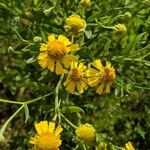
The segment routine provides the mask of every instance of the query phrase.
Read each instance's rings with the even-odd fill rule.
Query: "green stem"
[[[29,41],[23,39],[15,28],[13,26],[13,29],[21,40],[26,43],[29,43]]]
[[[74,42],[74,35],[72,35],[71,40],[72,45]]]
[[[64,75],[63,74],[60,78],[60,79],[56,87],[55,92],[55,114],[53,119],[55,122],[58,116],[60,118],[59,114],[60,115],[59,105],[60,107],[59,100],[59,96],[58,98],[59,92],[59,90],[61,86],[61,83],[63,79]]]
[[[53,92],[50,93],[45,95],[32,100],[26,101],[26,102],[12,101],[8,100],[0,99],[0,102],[8,103],[15,104],[23,105],[26,104],[30,104],[37,101],[42,99],[52,94]]]
[[[75,129],[77,129],[77,127],[72,123],[62,114],[61,115],[66,122]]]
[[[86,150],[87,150],[85,144],[83,144],[83,149]]]
[[[10,121],[19,113],[24,106],[25,105],[22,105],[9,119],[5,122],[0,131],[0,134],[3,134]]]

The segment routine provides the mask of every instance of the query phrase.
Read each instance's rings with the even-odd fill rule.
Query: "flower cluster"
[[[110,88],[112,83],[115,79],[116,75],[115,70],[111,65],[111,63],[106,61],[106,65],[102,64],[100,59],[94,60],[90,68],[86,67],[83,63],[79,63],[79,57],[74,53],[79,50],[79,45],[76,43],[72,43],[68,38],[63,35],[60,35],[56,38],[54,34],[48,36],[48,41],[47,43],[43,43],[41,44],[40,53],[38,57],[39,64],[40,64],[42,68],[46,68],[50,70],[51,72],[55,72],[58,75],[64,74],[67,75],[66,80],[64,83],[64,85],[69,93],[73,93],[77,90],[80,94],[87,90],[89,86],[94,87],[95,85],[96,89],[96,93],[101,94],[111,93],[110,92]],[[86,24],[85,20],[81,19],[81,17],[77,15],[71,15],[66,19],[64,27],[66,31],[72,34],[72,36],[76,35],[76,36],[83,32],[85,30]]]

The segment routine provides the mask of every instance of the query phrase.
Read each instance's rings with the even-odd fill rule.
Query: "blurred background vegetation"
[[[84,7],[80,4],[80,0],[1,0],[0,3],[0,89],[0,98],[16,101],[25,101],[42,96],[54,90],[60,77],[41,68],[37,62],[37,56],[39,52],[40,43],[46,41],[48,34],[53,33],[57,35],[62,34],[67,35],[64,29],[64,22],[67,17],[72,14],[77,14],[83,17],[87,23],[86,33],[74,39],[80,44],[81,50],[77,53],[86,64],[96,58],[101,58],[103,61],[108,60],[112,63],[116,70],[117,78],[113,85],[111,94],[105,95],[97,95],[94,89],[90,89],[82,95],[70,95],[69,101],[66,101],[67,93],[62,86],[60,95],[62,102],[62,106],[73,105],[80,107],[84,110],[84,113],[65,111],[64,115],[74,123],[78,124],[87,122],[93,124],[97,131],[98,135],[103,137],[106,142],[110,142],[115,145],[122,146],[128,141],[132,141],[137,150],[150,150],[150,85],[150,55],[150,0],[93,0],[91,7]],[[7,143],[0,145],[0,149],[5,150],[23,150],[30,149],[28,142],[29,138],[34,132],[34,122],[46,119],[51,120],[53,113],[54,101],[54,95],[52,94],[41,101],[28,105],[30,117],[25,123],[25,116],[23,111],[18,115],[13,120],[9,125],[4,135]],[[69,150],[76,147],[76,142],[73,137],[75,136],[74,131],[65,123],[63,123],[64,128],[62,149]],[[6,120],[18,109],[18,105],[0,103],[0,125],[3,125]],[[116,34],[114,30],[106,27],[112,27],[119,23],[125,24],[128,32],[123,36]]]

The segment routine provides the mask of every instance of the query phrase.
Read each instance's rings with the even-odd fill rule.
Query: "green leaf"
[[[26,62],[28,64],[32,63],[36,61],[35,57],[33,57],[29,58]]]
[[[83,112],[84,113],[83,109],[79,108],[81,107],[73,106],[66,106],[68,107],[63,107],[61,110],[62,113],[76,113]]]
[[[25,124],[29,118],[29,110],[27,104],[24,104],[25,116]]]

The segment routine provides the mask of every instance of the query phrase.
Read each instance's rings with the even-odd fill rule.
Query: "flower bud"
[[[33,40],[35,43],[42,42],[42,38],[38,36],[35,36],[33,39]]]
[[[120,35],[122,35],[126,33],[127,31],[126,26],[123,24],[118,24],[114,26],[114,30],[115,29],[117,34]]]
[[[74,35],[77,35],[85,30],[86,26],[86,23],[84,19],[81,19],[81,17],[77,15],[72,15],[68,17],[65,22],[65,26],[64,27],[66,32],[69,32]]]
[[[97,145],[95,150],[107,150],[107,144],[104,142],[102,142]]]
[[[81,0],[80,3],[84,6],[90,6],[91,5],[91,1],[89,0]]]
[[[76,133],[77,138],[82,142],[89,143],[93,141],[94,141],[96,135],[95,130],[95,128],[91,125],[87,123],[82,125],[81,125],[77,128]]]
[[[127,20],[128,19],[132,18],[132,14],[129,12],[125,12],[124,16]]]

